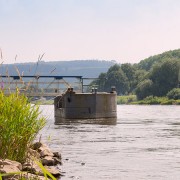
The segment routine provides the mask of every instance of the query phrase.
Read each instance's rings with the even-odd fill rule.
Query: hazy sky
[[[39,55],[45,53],[43,60],[47,61],[56,60],[94,59],[116,60],[120,63],[129,62],[134,63],[152,55],[158,54],[166,51],[180,48],[180,0],[0,0],[0,47],[2,50],[4,63],[37,61]],[[15,60],[16,54],[18,59]]]

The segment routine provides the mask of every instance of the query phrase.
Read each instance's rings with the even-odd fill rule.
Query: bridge
[[[72,87],[78,92],[84,92],[84,87],[89,85],[83,83],[85,82],[89,82],[96,78],[84,78],[81,76],[48,76],[42,75],[24,76],[20,76],[14,75],[16,76],[0,76],[0,84],[1,84],[0,88],[3,89],[4,93],[8,95],[9,94],[16,91],[18,89],[20,93],[27,95],[29,97],[55,97],[60,94],[64,93],[67,89],[68,88]]]

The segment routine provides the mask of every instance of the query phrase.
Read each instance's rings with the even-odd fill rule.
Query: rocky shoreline
[[[27,179],[46,180],[47,178],[45,177],[46,171],[55,177],[55,179],[59,179],[61,175],[60,169],[60,165],[62,164],[61,158],[61,154],[58,152],[52,152],[48,146],[39,142],[35,142],[29,149],[28,154],[28,158],[27,158],[25,163],[22,164],[19,162],[6,159],[4,160],[0,159],[0,171],[1,177],[3,174],[3,179],[12,180],[17,180],[22,178]]]

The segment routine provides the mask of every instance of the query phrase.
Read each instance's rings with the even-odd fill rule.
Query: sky
[[[166,51],[180,48],[180,0],[0,0],[0,53],[1,51],[0,61],[6,63],[29,62],[37,62],[39,55],[44,55],[42,60],[47,61],[70,60],[88,60],[92,59],[105,60],[114,60],[120,63],[136,63],[146,58]]]

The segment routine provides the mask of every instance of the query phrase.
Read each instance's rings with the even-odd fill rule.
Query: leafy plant
[[[44,128],[45,122],[45,118],[40,116],[39,108],[37,105],[33,105],[29,103],[27,97],[24,96],[19,94],[18,89],[17,92],[13,93],[8,96],[4,95],[3,91],[0,91],[0,158],[3,159],[9,158],[7,159],[15,160],[20,162],[24,162],[26,158],[27,154],[28,147],[32,142],[35,138],[40,129]]]

